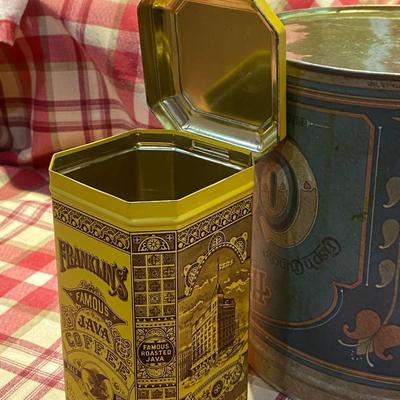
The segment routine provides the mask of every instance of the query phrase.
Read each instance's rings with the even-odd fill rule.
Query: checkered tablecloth
[[[54,254],[51,202],[49,197],[47,174],[32,170],[13,167],[0,167],[0,399],[63,399],[63,377],[57,293],[56,268]]]
[[[157,124],[146,106],[140,55],[136,11],[137,0],[0,0],[0,399],[25,400],[63,399],[63,376],[51,207],[47,173],[37,168],[46,168],[53,151],[91,141],[132,128]],[[285,1],[271,0],[271,5],[277,10],[324,5],[355,4],[353,0],[291,0]],[[270,389],[257,378],[252,375],[250,398],[257,400],[287,399]]]

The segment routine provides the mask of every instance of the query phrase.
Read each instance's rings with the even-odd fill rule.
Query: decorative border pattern
[[[135,362],[136,384],[136,396],[137,400],[157,399],[176,400],[178,396],[178,389],[177,302],[176,232],[133,234],[131,246],[132,250],[131,256],[133,272],[132,277],[134,317],[135,346],[136,352]]]
[[[210,400],[222,398],[233,390],[238,383],[247,377],[247,371],[245,371],[243,367],[246,363],[242,356],[238,361],[229,365],[220,371],[219,375],[215,375],[210,379],[209,379],[196,389],[197,390],[187,396],[187,400]],[[247,392],[244,394],[247,399]]]
[[[218,231],[231,225],[239,220],[252,214],[253,202],[253,197],[250,196],[235,203],[188,227],[183,230],[178,232],[178,251],[181,251],[212,235]]]
[[[134,238],[131,245],[130,234],[113,226],[100,221],[81,212],[63,204],[57,201],[53,200],[53,214],[54,218],[62,223],[108,244],[124,252],[130,252],[134,244]],[[228,226],[247,216],[251,215],[253,201],[251,196],[233,204],[202,220],[186,228],[178,233],[178,251],[182,251],[186,248]]]
[[[292,359],[301,366],[310,367],[328,377],[341,379],[353,383],[357,380],[372,391],[383,389],[396,390],[400,381],[399,377],[392,374],[397,362],[396,358],[400,343],[398,336],[399,328],[396,319],[395,308],[398,301],[397,292],[399,286],[396,253],[400,248],[398,243],[400,229],[398,213],[390,214],[389,209],[393,207],[399,193],[394,180],[385,182],[390,186],[389,201],[382,205],[386,210],[379,212],[378,201],[382,201],[382,196],[375,197],[375,184],[383,190],[384,180],[393,174],[399,175],[397,171],[392,172],[388,170],[383,174],[378,174],[383,167],[378,162],[385,156],[386,168],[393,160],[389,150],[386,154],[381,145],[381,137],[390,141],[395,127],[385,122],[390,121],[391,113],[382,111],[379,117],[374,114],[374,124],[370,121],[371,110],[362,109],[356,114],[351,112],[353,106],[362,107],[362,99],[344,101],[338,97],[322,98],[326,93],[318,97],[320,107],[310,106],[307,101],[289,103],[295,108],[297,118],[302,119],[301,109],[305,109],[315,114],[328,113],[342,114],[365,120],[376,139],[370,141],[365,178],[365,205],[360,222],[363,226],[360,235],[360,260],[357,280],[346,285],[333,282],[337,299],[341,299],[340,288],[344,287],[347,301],[343,305],[343,313],[336,318],[327,318],[336,305],[336,298],[333,306],[323,316],[326,330],[333,335],[329,338],[333,351],[326,351],[329,340],[323,341],[323,334],[319,330],[321,325],[314,321],[314,338],[320,341],[322,351],[313,351],[315,346],[301,347],[294,341],[289,340],[284,329],[278,336],[276,328],[267,327],[253,314],[251,326],[254,337],[265,343],[264,354],[270,346],[287,358],[289,365]],[[379,238],[375,229],[378,223],[383,223],[383,242],[379,250],[390,250],[386,255],[378,251]],[[308,382],[318,380],[323,384],[318,376],[309,377]],[[305,98],[318,98],[303,91]],[[336,358],[330,357],[332,353],[339,354]],[[387,127],[389,131],[382,135],[383,130]],[[384,227],[388,217],[390,222]],[[303,386],[308,384],[306,379]]]
[[[105,223],[61,203],[57,201],[53,200],[53,217],[60,222],[86,234],[95,238],[96,239],[125,252],[130,252],[131,248],[130,235],[126,232],[119,229],[111,225]]]
[[[198,276],[208,258],[218,250],[222,248],[230,248],[238,257],[241,263],[243,264],[247,257],[247,247],[248,233],[244,232],[240,237],[233,237],[228,242],[225,235],[221,230],[220,232],[215,233],[210,242],[207,253],[198,257],[196,261],[185,266],[183,271],[185,288],[184,290],[186,296],[190,296],[192,293],[197,281]]]

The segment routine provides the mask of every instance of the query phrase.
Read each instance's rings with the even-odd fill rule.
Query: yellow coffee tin
[[[249,264],[252,202],[253,170],[250,154],[229,146],[226,150],[226,159],[222,161],[210,160],[200,150],[205,143],[190,135],[159,130],[155,131],[134,131],[57,154],[51,164],[51,182],[58,267],[66,393],[67,399],[170,399],[185,398],[189,395],[199,398],[206,391],[235,392],[238,398],[246,389],[246,366]],[[212,148],[212,141],[207,141],[207,148]],[[197,320],[204,321],[199,327]],[[205,376],[207,370],[214,372]]]
[[[264,153],[280,139],[282,124],[279,102],[241,112],[229,91],[232,78],[238,72],[242,79],[235,88],[247,96],[245,103],[259,95],[260,83],[252,77],[253,60],[263,58],[266,76],[260,80],[278,93],[277,46],[260,10],[269,11],[264,3],[260,9],[253,2],[237,0],[233,2],[168,1],[143,2],[139,9],[144,67],[149,101],[162,122],[170,121],[170,130],[135,130],[56,154],[50,166],[50,185],[53,201],[66,394],[66,399],[165,400],[246,399],[252,199],[255,155]],[[217,26],[232,33],[233,22],[242,22],[236,27],[249,40],[260,31],[254,31],[251,22],[260,19],[267,33],[265,41],[249,48],[239,56],[230,55],[230,64],[220,68],[193,76],[183,67],[185,56],[181,52],[169,52],[177,46],[196,46],[204,39],[200,33],[186,31],[193,25],[205,23],[215,32]],[[191,95],[199,101],[197,110],[188,100]],[[220,25],[225,12],[232,24]],[[169,62],[174,65],[170,72],[164,68]],[[210,45],[210,54],[217,53]]]

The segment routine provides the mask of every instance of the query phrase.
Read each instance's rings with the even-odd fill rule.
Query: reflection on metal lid
[[[184,130],[244,147],[259,155],[270,149],[285,133],[285,43],[283,26],[263,0],[143,0],[139,7],[139,18],[144,70],[148,102],[164,127]]]
[[[331,8],[285,13],[280,16],[286,27],[287,35],[287,58],[291,61],[310,65],[334,68],[342,70],[383,74],[400,74],[400,60],[399,56],[400,46],[400,7],[369,7]]]

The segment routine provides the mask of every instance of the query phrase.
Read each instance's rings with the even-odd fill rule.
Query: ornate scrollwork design
[[[231,392],[238,383],[244,379],[245,375],[243,365],[245,358],[241,357],[235,364],[231,365],[228,369],[223,371],[220,375],[211,379],[206,383],[207,387],[200,392],[200,390],[191,393],[185,398],[188,400],[200,399],[203,400],[216,400],[224,398],[224,394]],[[246,398],[246,393],[244,393],[244,394]]]
[[[141,242],[138,248],[138,252],[156,252],[169,251],[170,247],[167,241],[160,237],[153,235],[149,237],[148,237]]]
[[[61,305],[61,309],[62,325],[65,330],[73,329],[75,325],[75,317],[74,306],[65,306]]]
[[[217,231],[212,237],[209,244],[207,253],[201,256],[194,262],[185,266],[184,271],[185,295],[190,296],[194,288],[202,268],[210,256],[222,248],[228,248],[232,249],[239,259],[241,263],[244,263],[247,257],[247,249],[248,233],[244,232],[241,236],[232,238],[227,242],[225,234],[221,231]]]
[[[343,325],[343,333],[351,342],[339,340],[339,343],[345,347],[354,349],[356,355],[364,357],[369,367],[374,368],[373,356],[382,361],[390,361],[398,357],[396,352],[391,352],[391,349],[400,349],[400,326],[394,317],[398,306],[400,294],[400,222],[398,219],[398,208],[393,214],[393,218],[387,218],[382,225],[382,232],[383,242],[379,247],[383,254],[387,254],[378,266],[378,270],[380,277],[380,282],[375,285],[377,290],[382,290],[386,288],[393,287],[392,300],[388,311],[381,316],[381,310],[377,310],[369,308],[362,309],[355,315],[353,325],[347,324]],[[387,209],[391,209],[398,206],[400,202],[400,177],[393,177],[388,180],[386,188],[387,189],[388,201],[382,206]],[[392,251],[394,249],[397,254],[397,258],[393,260],[388,250]]]
[[[121,337],[121,336],[117,330],[113,329],[112,333],[114,340],[114,344],[116,353],[124,360],[130,365],[132,364],[132,345],[130,341]]]
[[[80,212],[54,200],[53,202],[53,213],[54,219],[59,221],[64,224],[68,225],[75,229],[106,243],[123,251],[129,252],[131,248],[130,241],[130,237],[129,233],[120,230],[112,226]]]
[[[182,250],[187,247],[192,245],[201,240],[215,233],[237,221],[252,214],[253,205],[251,196],[234,204],[187,228],[178,233],[178,250]]]

